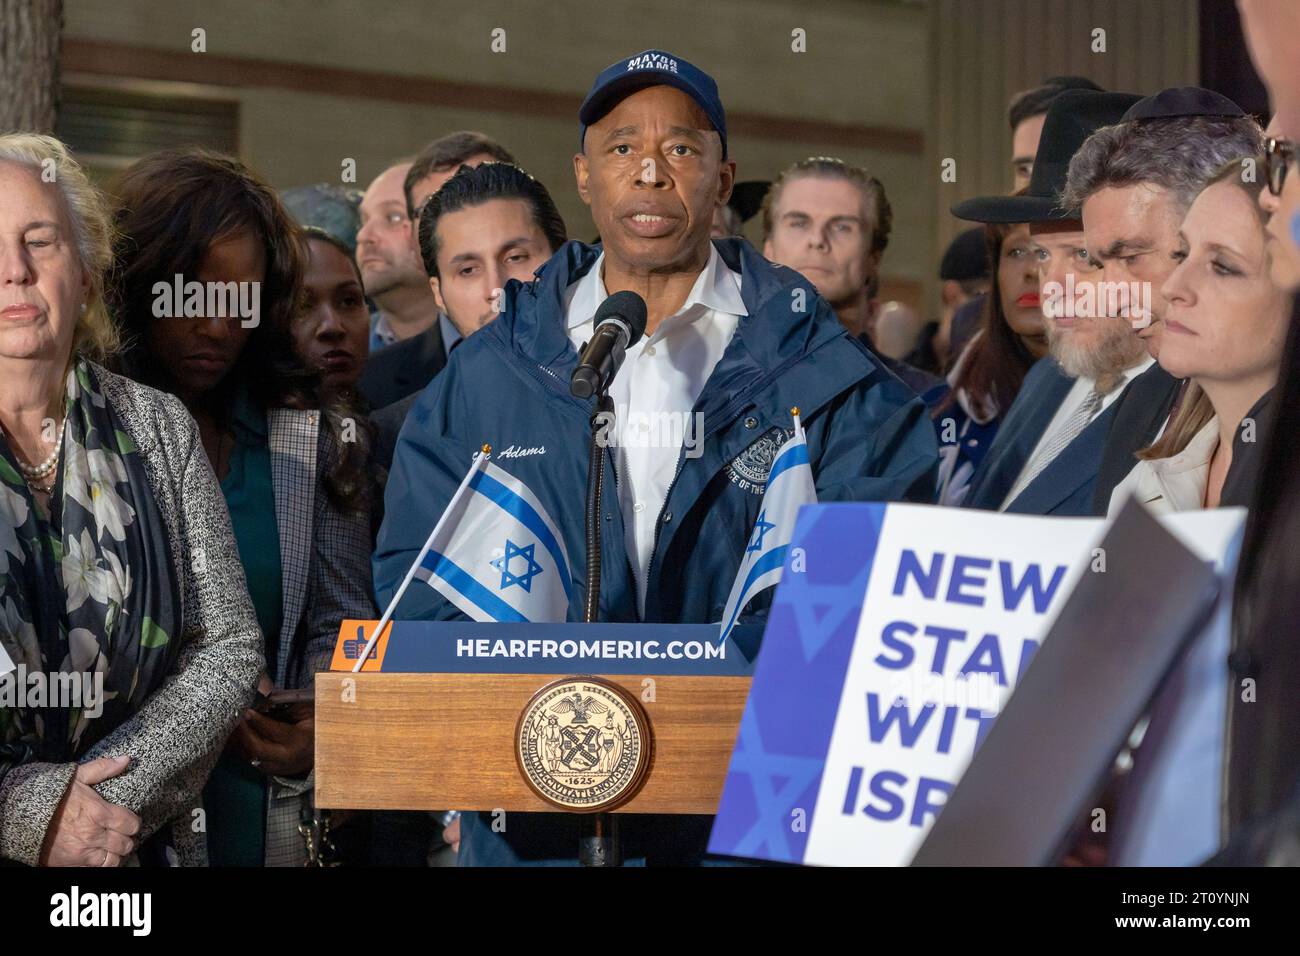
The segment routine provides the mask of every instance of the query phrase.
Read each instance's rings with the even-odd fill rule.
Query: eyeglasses
[[[1296,160],[1296,144],[1289,140],[1270,137],[1265,142],[1265,169],[1270,193],[1275,196],[1281,196],[1289,165]]]

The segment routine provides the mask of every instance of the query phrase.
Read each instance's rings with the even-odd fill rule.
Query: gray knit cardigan
[[[141,816],[141,840],[170,825],[179,865],[204,865],[207,857],[200,792],[231,730],[253,698],[263,663],[262,638],[246,584],[225,502],[200,441],[196,424],[178,399],[96,367],[103,393],[137,446],[171,545],[173,562],[182,593],[181,636],[183,644],[173,672],[139,709],[79,759],[124,755],[132,758],[128,771],[95,787],[104,799]],[[71,782],[77,765],[34,762],[12,768],[0,784],[0,858],[36,865],[52,818]]]

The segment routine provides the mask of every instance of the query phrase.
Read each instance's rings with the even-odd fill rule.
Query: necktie
[[[1022,488],[1029,486],[1042,470],[1048,466],[1088,425],[1101,407],[1105,395],[1094,387],[1075,411],[1070,415],[1061,428],[1048,442],[1030,464],[1025,479],[1020,483]]]

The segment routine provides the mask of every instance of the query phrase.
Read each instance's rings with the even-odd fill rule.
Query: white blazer
[[[1202,509],[1207,485],[1211,461],[1219,442],[1219,424],[1216,415],[1195,435],[1183,451],[1169,458],[1139,461],[1112,493],[1108,508],[1108,517],[1113,517],[1132,494],[1151,511],[1156,514]]]

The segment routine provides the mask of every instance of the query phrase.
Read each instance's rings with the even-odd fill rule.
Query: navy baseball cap
[[[618,102],[639,89],[661,85],[673,86],[688,94],[702,109],[721,138],[723,159],[727,158],[727,139],[725,115],[715,81],[706,73],[685,60],[660,50],[646,50],[634,56],[617,61],[599,74],[580,108],[579,117],[581,123],[580,144],[581,150],[587,128],[607,114]]]

